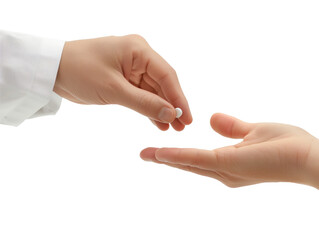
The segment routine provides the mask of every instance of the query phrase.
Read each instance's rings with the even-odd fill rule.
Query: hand
[[[211,126],[215,131],[224,136],[232,138],[243,138],[243,141],[235,145],[213,150],[186,149],[166,148],[150,148],[144,149],[141,153],[141,158],[158,163],[163,163],[169,166],[185,170],[202,175],[214,178],[231,187],[236,187],[264,182],[275,182],[282,181],[299,183],[311,185],[318,188],[319,186],[319,147],[318,140],[302,129],[292,126],[282,124],[270,123],[247,123],[227,115],[221,114],[214,114],[211,119]]]
[[[66,42],[63,52],[54,89],[56,93],[65,98],[76,103],[85,104],[119,104],[132,109],[150,118],[157,126],[160,130],[167,130],[169,127],[169,122],[178,131],[183,130],[186,125],[192,123],[192,118],[187,101],[183,93],[174,70],[167,62],[152,49],[142,37],[135,35],[120,37],[107,37],[95,39]],[[176,120],[175,107],[180,107],[183,111],[183,116]]]

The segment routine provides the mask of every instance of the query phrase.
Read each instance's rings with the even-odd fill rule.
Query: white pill
[[[176,116],[176,118],[180,118],[181,117],[183,113],[181,109],[179,108],[175,108]]]

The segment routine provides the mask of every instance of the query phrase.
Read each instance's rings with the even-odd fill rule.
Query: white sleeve
[[[25,120],[29,118],[55,114],[58,110],[61,104],[61,98],[53,92],[53,89],[64,45],[64,41],[41,38],[22,34],[9,32],[0,30],[0,124],[17,126]]]

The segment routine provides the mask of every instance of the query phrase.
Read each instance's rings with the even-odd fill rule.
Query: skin
[[[140,155],[142,159],[159,163],[205,176],[215,178],[230,187],[237,187],[266,182],[291,182],[304,184],[319,188],[319,140],[300,128],[288,125],[273,123],[248,123],[224,114],[218,113],[211,116],[211,125],[214,130],[220,134],[226,137],[243,139],[243,141],[235,145],[212,150],[165,148],[148,148],[143,150]]]
[[[142,37],[137,35],[129,35],[120,37],[105,37],[101,38],[66,42],[63,51],[54,89],[55,92],[62,97],[79,104],[96,104],[100,105],[113,104],[118,104],[132,109],[148,117],[160,130],[167,130],[170,123],[175,130],[180,131],[184,129],[184,127],[192,122],[192,116],[186,99],[181,88],[175,71],[160,55],[156,53]],[[177,107],[182,108],[184,115],[180,118],[176,120],[175,108]]]

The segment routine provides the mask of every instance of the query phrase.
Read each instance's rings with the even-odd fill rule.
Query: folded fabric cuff
[[[53,90],[62,52],[64,45],[64,41],[41,38],[22,34],[2,32],[0,30],[0,123],[10,125],[17,126],[22,123],[25,119],[40,116],[54,114],[58,111],[61,103],[61,98],[56,95]]]

